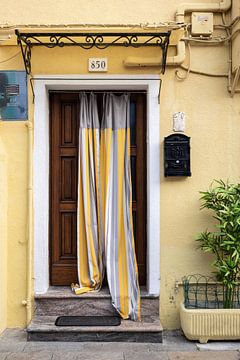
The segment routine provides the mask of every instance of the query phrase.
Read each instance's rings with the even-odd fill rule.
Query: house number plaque
[[[89,72],[104,72],[108,71],[108,59],[106,58],[89,58],[88,64],[88,68]]]

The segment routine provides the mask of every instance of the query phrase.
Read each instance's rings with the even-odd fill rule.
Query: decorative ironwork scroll
[[[31,51],[34,46],[44,46],[49,48],[73,46],[77,46],[85,50],[88,50],[94,48],[101,49],[105,49],[111,46],[118,46],[138,48],[141,47],[152,46],[159,47],[162,51],[162,63],[161,70],[164,74],[166,63],[167,51],[169,43],[170,31],[166,32],[140,32],[132,33],[118,32],[88,33],[84,32],[66,33],[54,33],[50,32],[46,33],[22,33],[17,30],[16,29],[17,41],[20,46],[26,71],[28,75],[31,73]]]

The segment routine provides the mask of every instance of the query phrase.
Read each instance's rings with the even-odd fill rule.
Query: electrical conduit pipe
[[[184,19],[185,13],[189,12],[198,11],[224,12],[228,11],[231,7],[231,0],[225,0],[215,3],[184,3],[180,4],[177,10],[176,15],[176,23],[184,23]],[[151,66],[161,66],[161,61],[160,57],[158,58],[145,58],[129,57],[124,61],[124,65],[128,67],[135,67],[140,66],[138,67]],[[180,40],[177,45],[177,56],[171,56],[167,57],[167,65],[175,66],[180,65],[184,62],[186,53],[185,46],[185,42],[182,40]]]
[[[143,58],[145,57],[127,57],[125,61],[124,60],[124,65],[128,67],[133,67],[140,66],[138,67],[151,66],[161,66],[162,61],[161,57],[147,58],[149,57]],[[177,55],[175,56],[167,57],[167,65],[179,65],[183,63],[185,59],[185,45],[184,41],[179,41],[177,45]]]
[[[27,292],[27,296],[26,300],[23,300],[22,303],[26,308],[26,321],[28,325],[31,320],[32,316],[32,304],[33,298],[32,300],[33,294],[32,290],[33,272],[33,241],[32,237],[33,229],[33,164],[33,157],[32,153],[33,149],[33,123],[29,120],[26,125],[28,132],[28,213],[27,236]]]

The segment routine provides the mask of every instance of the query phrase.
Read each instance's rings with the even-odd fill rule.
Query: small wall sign
[[[25,71],[0,71],[0,120],[27,120],[28,116],[27,89],[27,77]]]
[[[108,71],[108,59],[106,58],[89,58],[88,61],[88,71],[91,72],[104,72]]]
[[[183,112],[175,112],[173,115],[173,131],[178,132],[184,132],[185,130],[185,113]]]

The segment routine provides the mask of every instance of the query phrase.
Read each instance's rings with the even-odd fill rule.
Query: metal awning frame
[[[26,33],[15,30],[18,45],[20,46],[25,68],[28,75],[31,75],[31,62],[32,48],[36,46],[43,46],[50,49],[58,47],[61,48],[72,46],[77,46],[85,50],[96,48],[102,50],[112,46],[117,46],[137,48],[142,47],[159,47],[162,51],[162,58],[161,73],[164,74],[166,65],[167,53],[171,31],[161,32],[154,31],[130,32],[72,32],[40,32],[36,33],[32,32]]]

